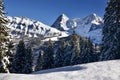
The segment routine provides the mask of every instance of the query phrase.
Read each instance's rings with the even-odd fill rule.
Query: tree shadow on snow
[[[35,74],[41,74],[48,73],[61,72],[66,72],[77,71],[87,69],[87,67],[79,66],[67,66],[69,67],[64,67],[51,69],[43,70],[36,72],[32,73]]]

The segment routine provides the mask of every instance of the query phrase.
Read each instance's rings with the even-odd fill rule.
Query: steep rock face
[[[52,27],[53,27],[59,30],[64,31],[68,30],[68,28],[66,24],[69,19],[65,14],[62,14],[62,16],[61,14],[53,24]]]
[[[66,34],[65,33],[58,30],[42,23],[42,22],[37,21],[29,19],[30,18],[22,17],[12,17],[8,16],[7,19],[8,17],[9,22],[7,26],[8,26],[9,29],[10,27],[10,33],[12,37],[16,37],[19,38],[23,36],[32,37],[49,37],[58,36],[62,36],[62,34]]]

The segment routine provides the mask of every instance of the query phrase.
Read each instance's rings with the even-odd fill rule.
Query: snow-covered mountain
[[[62,16],[61,14],[53,24],[52,27],[53,27],[59,30],[64,31],[68,30],[68,28],[66,24],[69,19],[65,14],[62,14]]]
[[[7,26],[10,28],[10,33],[12,37],[16,37],[19,38],[24,36],[31,37],[48,37],[59,36],[63,36],[68,35],[66,33],[58,30],[42,23],[42,22],[37,21],[29,19],[30,18],[22,17],[12,17],[8,16],[7,19],[8,17],[9,22]]]
[[[86,37],[90,38],[93,42],[97,44],[101,43],[102,37],[102,31],[103,23],[103,19],[95,14],[92,14],[88,16],[80,20],[81,19],[73,19],[73,21],[75,21],[77,25],[75,29],[76,33],[85,37]]]
[[[19,38],[24,36],[31,37],[56,37],[60,36],[64,37],[69,35],[67,33],[71,34],[73,31],[74,29],[75,31],[75,32],[81,36],[90,38],[93,42],[93,43],[100,44],[102,39],[102,31],[103,23],[103,19],[98,16],[94,13],[93,14],[86,16],[88,17],[82,18],[77,18],[71,19],[64,14],[60,15],[57,19],[53,24],[51,28],[50,26],[44,24],[41,22],[29,19],[30,18],[22,17],[12,17],[8,16],[7,18],[9,19],[8,27],[10,28],[11,32],[12,33],[10,33],[12,37],[16,37]]]
[[[63,80],[120,80],[120,60],[113,60],[111,61],[98,62],[92,63],[79,65],[71,66],[64,67],[60,68],[45,70],[33,73],[33,74],[26,75],[24,74],[0,74],[0,80],[58,80],[56,79]]]
[[[70,19],[66,16],[65,15],[65,14],[58,17],[58,18],[52,26],[55,28],[60,30],[63,31],[63,30],[71,33],[74,29],[75,31],[75,32],[81,36],[90,38],[93,42],[97,44],[101,43],[102,35],[103,20],[102,18],[98,16],[94,13],[92,14],[91,14],[84,18],[78,18]],[[65,29],[62,27],[64,24]]]

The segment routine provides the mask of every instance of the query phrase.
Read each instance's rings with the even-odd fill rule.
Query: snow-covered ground
[[[86,64],[71,66],[65,67],[53,69],[45,70],[33,73],[33,74],[26,75],[24,74],[0,74],[0,80],[120,80],[120,60],[111,60],[113,61],[109,61],[99,62]]]

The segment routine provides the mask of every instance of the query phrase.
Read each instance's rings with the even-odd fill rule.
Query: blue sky
[[[9,14],[6,15],[13,16],[25,16],[32,19],[37,20],[49,25],[53,25],[52,24],[60,14],[64,13],[65,14],[69,17],[72,18],[82,18],[90,14],[95,13],[100,16],[103,17],[104,13],[104,10],[106,6],[107,2],[107,0],[4,0],[5,7],[5,11]]]

